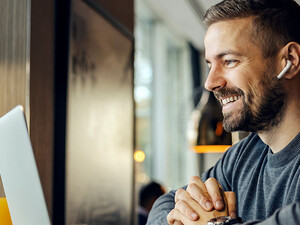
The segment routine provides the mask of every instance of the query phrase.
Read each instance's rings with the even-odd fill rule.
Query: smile
[[[241,98],[241,95],[237,96],[233,96],[222,99],[221,100],[222,104],[225,105],[231,102],[233,102]]]

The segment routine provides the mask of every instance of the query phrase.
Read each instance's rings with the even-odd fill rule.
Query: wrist
[[[233,224],[242,223],[242,219],[240,217],[234,218],[233,218],[229,216],[221,216],[223,217],[219,217],[213,218],[207,222],[207,225],[229,225]]]

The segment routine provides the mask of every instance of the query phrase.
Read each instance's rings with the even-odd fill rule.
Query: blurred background
[[[135,59],[134,63],[135,75],[134,97],[136,106],[136,149],[144,152],[146,157],[143,162],[137,164],[137,182],[144,182],[150,179],[154,179],[163,183],[171,189],[185,185],[192,175],[199,175],[199,168],[197,157],[190,147],[189,141],[196,142],[188,139],[188,131],[193,137],[193,113],[202,96],[203,86],[207,73],[207,68],[205,62],[203,40],[206,29],[202,21],[205,11],[212,5],[219,1],[200,1],[196,0],[186,1],[158,1],[136,0],[135,5]],[[209,101],[203,99],[203,106],[198,105],[198,109],[204,106]],[[214,154],[212,158],[219,158],[218,154]]]
[[[220,107],[214,96],[203,88],[208,70],[205,62],[203,40],[206,29],[202,22],[206,9],[220,1],[210,0],[54,0],[0,0],[0,21],[1,25],[0,46],[0,115],[4,114],[19,103],[24,106],[32,145],[49,213],[53,224],[125,225],[138,224],[140,214],[145,217],[154,200],[163,193],[186,185],[192,175],[200,175],[217,161],[228,147],[248,134],[242,133],[227,134],[223,129]],[[5,191],[0,178],[0,197],[5,198]]]
[[[228,145],[232,144],[231,135],[224,133],[222,126],[219,135],[215,134],[218,126],[222,121],[219,105],[209,93],[205,91],[203,87],[207,73],[207,68],[204,57],[204,49],[203,40],[206,29],[202,21],[206,9],[219,1],[206,1],[194,0],[180,1],[166,0],[162,1],[144,0],[135,0],[135,26],[134,35],[135,39],[134,80],[134,90],[136,125],[136,137],[135,156],[140,154],[141,158],[135,158],[135,170],[136,190],[139,190],[141,185],[154,180],[161,183],[169,190],[178,188],[187,184],[192,175],[199,175],[215,163],[222,154],[222,150],[210,154],[211,147],[205,147],[206,153],[197,153],[193,147],[197,145]]]

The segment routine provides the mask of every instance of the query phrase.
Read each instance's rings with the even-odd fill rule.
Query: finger
[[[188,224],[192,224],[197,223],[192,221],[191,221],[182,214],[176,209],[174,209],[168,214],[167,219],[168,223],[174,225]]]
[[[179,211],[180,210],[174,209],[172,210],[171,210],[167,217],[167,220],[169,224],[173,225],[175,222],[176,221],[183,222],[180,220],[184,217],[183,216]]]
[[[218,181],[214,178],[209,178],[206,182],[205,180],[205,185],[210,196],[214,205],[214,208],[217,210],[223,210],[225,205],[224,203],[223,190],[221,186]]]
[[[175,194],[175,201],[176,203],[175,208],[176,208],[183,214],[188,218],[189,218],[192,220],[196,220],[200,217],[199,216],[196,211],[192,208],[192,205],[195,205],[194,201],[191,197],[186,191],[182,189],[178,189]]]
[[[205,185],[199,177],[195,176],[193,176],[187,188],[187,191],[193,199],[199,203],[203,209],[207,211],[211,211],[213,208],[213,204],[210,197],[206,187]]]
[[[229,215],[233,218],[236,218],[237,217],[236,200],[236,194],[233,192],[224,192],[225,196],[227,200],[228,207],[228,211]]]
[[[182,214],[184,215],[191,220],[194,220],[195,221],[199,219],[199,216],[185,201],[181,200],[176,203],[175,208],[179,210],[181,213]]]
[[[186,199],[191,198],[187,192],[183,189],[178,189],[175,193],[175,203],[179,202],[178,201]]]

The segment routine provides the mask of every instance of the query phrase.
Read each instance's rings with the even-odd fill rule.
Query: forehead
[[[232,51],[237,52],[242,55],[245,54],[249,54],[253,51],[259,51],[258,47],[254,45],[253,41],[251,38],[251,26],[253,18],[241,18],[217,22],[209,26],[204,40],[206,56],[208,58],[218,55],[221,52]]]

